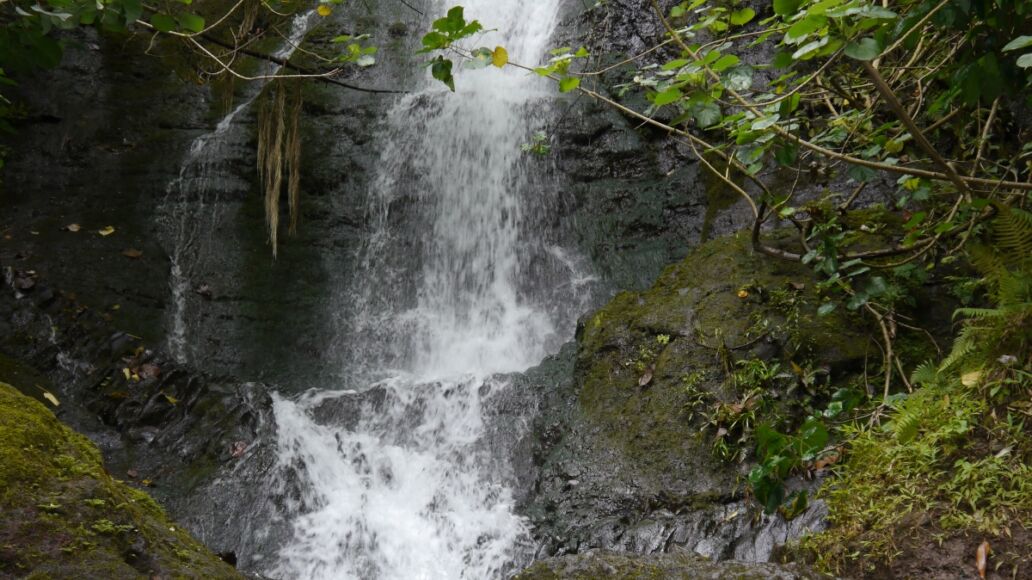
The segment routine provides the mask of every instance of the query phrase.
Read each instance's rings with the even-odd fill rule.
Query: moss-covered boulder
[[[604,432],[612,445],[623,450],[641,468],[660,474],[698,454],[699,422],[690,418],[702,393],[724,402],[736,402],[756,387],[772,387],[773,381],[736,381],[731,377],[741,362],[764,361],[769,369],[776,364],[785,374],[800,373],[805,368],[827,374],[849,370],[864,359],[869,343],[858,330],[862,323],[835,312],[827,316],[816,315],[821,302],[809,267],[752,252],[747,232],[704,244],[678,264],[668,267],[647,292],[623,292],[585,321],[579,332],[578,367],[582,377],[579,401],[590,421],[607,426]],[[770,398],[780,398],[782,393],[770,392]]]
[[[42,404],[23,395],[8,384],[0,383],[0,560],[0,577],[57,578],[236,578],[242,577],[167,517],[162,509],[145,493],[113,479],[103,468],[100,452],[89,440],[66,427]]]
[[[801,580],[821,577],[794,566],[733,562],[715,562],[685,554],[640,555],[593,552],[589,553],[547,559],[536,563],[515,576],[514,580],[725,580]]]
[[[567,360],[573,380],[549,394],[538,422],[536,460],[542,467],[526,510],[548,554],[561,554],[595,549],[662,553],[684,548],[716,559],[767,560],[778,544],[819,525],[823,514],[818,506],[792,521],[760,514],[744,483],[755,445],[748,435],[758,422],[767,421],[782,430],[795,429],[806,411],[827,403],[831,392],[860,373],[869,344],[862,320],[841,309],[821,317],[817,312],[823,301],[809,267],[753,253],[747,233],[710,241],[664,271],[653,286],[644,292],[623,292],[579,323],[576,350]],[[545,379],[560,373],[536,370]]]

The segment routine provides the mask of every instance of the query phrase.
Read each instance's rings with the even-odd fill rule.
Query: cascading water
[[[273,490],[293,531],[265,573],[277,578],[476,579],[500,577],[526,560],[530,550],[525,522],[513,512],[512,470],[492,440],[490,409],[505,393],[508,381],[495,374],[527,369],[572,332],[571,315],[582,306],[585,277],[577,272],[572,255],[550,245],[536,218],[547,212],[549,199],[527,195],[532,176],[520,147],[549,115],[550,85],[520,71],[489,69],[459,75],[456,95],[430,79],[423,90],[400,99],[389,115],[383,134],[381,164],[370,202],[372,229],[363,251],[362,270],[348,274],[356,281],[344,294],[348,315],[341,321],[347,374],[376,380],[351,379],[360,391],[311,391],[297,399],[275,398],[278,464]],[[505,45],[514,60],[537,63],[546,50],[557,16],[559,0],[471,0],[464,2],[467,18],[476,18],[493,30],[477,41],[484,46]],[[529,276],[533,260],[553,262],[555,276]],[[508,425],[507,438],[518,438],[520,425]],[[561,292],[567,309],[555,309],[556,292]]]

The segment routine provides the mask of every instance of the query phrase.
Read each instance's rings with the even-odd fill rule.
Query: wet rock
[[[173,522],[147,494],[113,479],[102,466],[100,451],[85,438],[61,424],[45,406],[26,397],[7,384],[0,382],[0,510],[4,515],[0,528],[0,576],[74,578],[194,577],[227,579],[242,577]]]
[[[694,405],[693,396],[710,402],[733,402],[743,395],[725,380],[725,367],[714,339],[721,341],[732,360],[772,356],[805,359],[842,381],[863,364],[862,323],[835,317],[816,316],[817,298],[809,271],[801,265],[778,262],[752,253],[744,236],[717,239],[698,248],[683,261],[665,270],[652,288],[640,293],[625,292],[580,322],[576,344],[522,376],[520,388],[538,393],[539,411],[530,451],[534,468],[523,482],[522,510],[531,520],[541,557],[582,552],[591,549],[644,553],[666,553],[682,550],[717,560],[767,561],[779,545],[823,525],[824,507],[819,503],[789,522],[779,515],[767,516],[746,495],[742,482],[751,464],[726,463],[712,451],[714,431],[705,431],[705,419]],[[799,325],[791,334],[768,333],[755,340],[756,321],[767,320],[778,326],[786,315],[761,297],[788,288],[803,306],[796,316]],[[769,396],[782,402],[792,399],[786,384]],[[647,386],[641,386],[644,373],[652,374]],[[684,378],[694,376],[690,389]],[[743,300],[740,290],[751,288]]]
[[[692,555],[682,554],[642,555],[592,551],[588,553],[551,558],[536,563],[515,576],[514,580],[634,580],[649,578],[696,580],[722,580],[732,578],[740,580],[815,580],[823,577],[794,565],[760,564],[728,561],[714,562]]]

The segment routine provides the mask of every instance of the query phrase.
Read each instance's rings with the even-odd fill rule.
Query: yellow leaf
[[[971,387],[975,386],[979,383],[981,376],[981,371],[973,371],[965,373],[961,376],[961,381],[963,385],[967,387]]]
[[[793,361],[789,361],[792,369],[793,373],[800,377],[804,376],[804,371],[798,364]]]
[[[122,370],[126,380],[129,380],[131,377],[131,372],[129,368],[123,368]]]
[[[323,17],[329,16],[332,12],[332,8],[326,4],[320,4],[317,10],[318,14]]]
[[[114,233],[116,229],[112,226],[108,226],[98,231],[97,233],[102,236],[108,236]]]
[[[976,550],[976,568],[981,579],[986,579],[986,574],[989,555],[992,553],[992,549],[987,541],[983,541]]]
[[[497,67],[500,68],[504,67],[508,62],[508,53],[506,49],[501,46],[497,46],[492,54],[492,64]]]
[[[180,401],[174,397],[164,393],[162,393],[168,402],[173,405],[175,405]]]
[[[747,290],[743,289],[738,291],[737,296],[742,299],[744,299],[748,297],[749,296],[749,292]]]
[[[56,407],[60,405],[60,403],[56,396],[48,391],[43,391],[43,397],[52,404]]]
[[[81,226],[80,225],[76,223],[72,223],[65,227],[65,231],[66,230],[70,232],[79,232],[81,228]]]

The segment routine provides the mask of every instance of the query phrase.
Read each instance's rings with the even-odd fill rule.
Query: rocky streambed
[[[744,396],[724,381],[721,356],[710,342],[719,334],[738,358],[775,358],[786,348],[783,338],[770,334],[751,340],[748,333],[758,316],[785,316],[763,298],[764,292],[789,291],[804,297],[813,291],[807,270],[751,255],[742,238],[728,237],[706,244],[666,271],[649,291],[624,293],[580,321],[576,340],[532,370],[509,377],[512,385],[483,412],[492,429],[487,444],[512,457],[519,511],[529,519],[538,558],[547,562],[528,571],[529,577],[577,577],[574,570],[619,569],[626,564],[674,570],[729,570],[694,560],[760,562],[776,559],[779,547],[809,530],[820,529],[823,513],[819,503],[792,520],[766,515],[744,493],[743,477],[750,464],[717,460],[713,450],[715,431],[692,406],[699,398],[734,403]],[[114,330],[105,312],[86,307],[26,270],[6,269],[2,298],[0,380],[14,385],[100,444],[110,474],[155,497],[210,547],[249,567],[257,565],[288,532],[276,524],[278,498],[248,486],[272,467],[275,426],[270,420],[270,395],[264,385],[208,376],[176,363],[137,337]],[[847,376],[863,358],[862,342],[830,330],[843,321],[818,319],[808,310],[799,326],[832,376]],[[345,426],[384,393],[374,389],[324,408],[324,419]],[[547,559],[585,553],[621,554],[586,560]],[[530,429],[513,430],[511,420],[527,417],[532,408]],[[61,400],[58,408],[47,402],[45,392]]]

